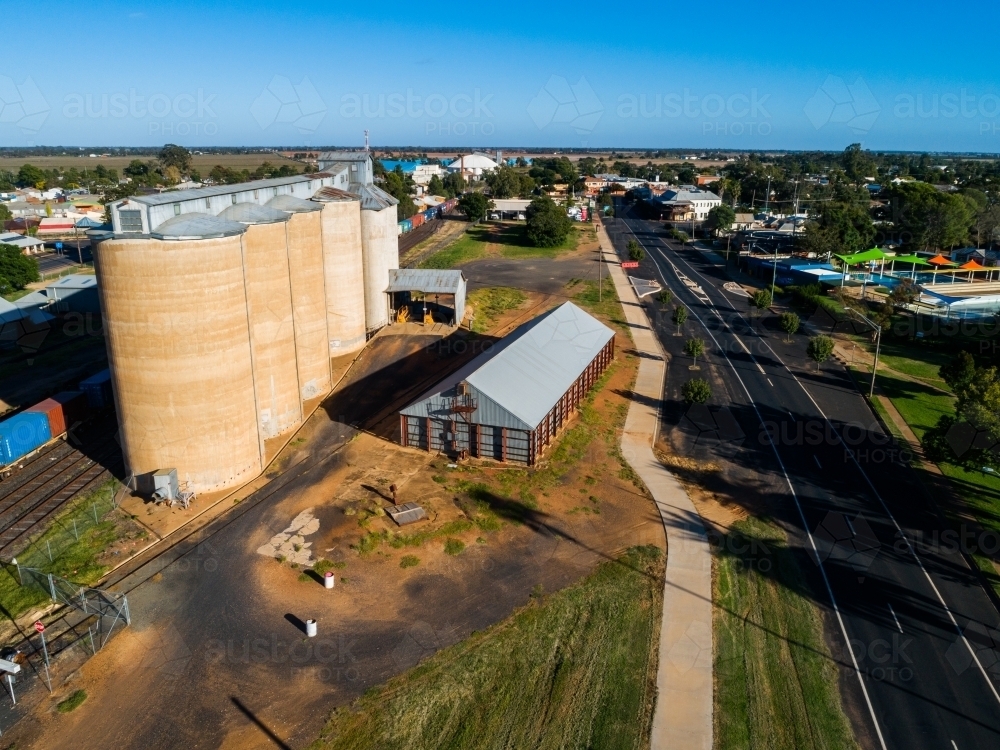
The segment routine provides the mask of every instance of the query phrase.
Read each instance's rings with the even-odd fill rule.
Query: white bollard
[[[334,574],[329,571],[325,573],[324,580],[324,585],[326,589],[333,589],[335,584]]]
[[[309,637],[315,637],[317,634],[317,621],[314,619],[307,619],[305,625],[306,623],[306,635]]]

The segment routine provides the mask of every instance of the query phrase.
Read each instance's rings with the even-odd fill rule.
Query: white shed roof
[[[416,416],[426,416],[428,403],[439,399],[440,395],[462,381],[468,382],[474,389],[512,416],[522,429],[534,429],[614,336],[611,329],[572,303],[567,302],[521,326],[502,340],[491,351],[486,352],[446,379],[401,413]]]

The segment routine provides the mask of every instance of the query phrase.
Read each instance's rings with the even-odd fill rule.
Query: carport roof
[[[427,294],[456,294],[467,280],[461,270],[402,269],[389,269],[389,285],[386,292],[395,292],[418,291]]]
[[[477,357],[467,365],[441,382],[416,402],[400,412],[410,416],[429,416],[430,407],[459,382],[465,381],[480,394],[513,417],[508,422],[522,429],[534,430],[614,336],[612,330],[569,301],[521,326],[502,340],[491,350]]]

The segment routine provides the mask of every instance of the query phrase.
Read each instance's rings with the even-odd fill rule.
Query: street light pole
[[[850,314],[854,314],[875,331],[875,342],[876,346],[873,364],[872,375],[869,394],[869,399],[873,398],[876,375],[880,350],[882,327],[857,310],[847,307],[842,308]]]

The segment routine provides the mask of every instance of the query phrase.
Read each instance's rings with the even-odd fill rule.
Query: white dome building
[[[485,155],[473,153],[474,154],[464,155],[447,165],[448,172],[456,172],[466,176],[471,176],[478,177],[485,173],[496,169],[498,166],[497,162]]]

